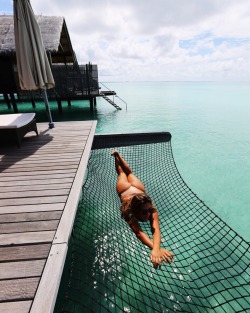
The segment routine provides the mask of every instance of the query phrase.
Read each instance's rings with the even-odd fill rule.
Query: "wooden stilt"
[[[8,94],[3,94],[5,102],[6,102],[9,109],[11,109],[11,103],[9,99]]]
[[[58,110],[61,114],[62,112],[62,103],[61,99],[57,99],[58,106]]]
[[[15,97],[13,93],[10,93],[11,102],[13,107],[14,112],[17,113],[18,113],[18,110],[16,101]]]
[[[91,97],[89,98],[90,104],[90,111],[93,112],[93,98]]]

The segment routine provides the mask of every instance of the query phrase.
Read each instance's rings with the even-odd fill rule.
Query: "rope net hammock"
[[[250,305],[249,279],[250,275],[249,264],[250,257],[249,244],[238,235],[197,197],[181,178],[174,161],[169,133],[155,133],[148,136],[110,137],[100,136],[99,140],[95,140],[88,166],[88,171],[74,226],[62,280],[56,305],[55,312],[168,312],[227,312],[248,312]],[[141,179],[158,210],[161,228],[162,246],[175,254],[175,261],[170,265],[166,263],[159,269],[154,269],[149,257],[150,250],[140,242],[120,215],[120,202],[115,189],[117,179],[112,152],[116,147],[131,167],[136,176]],[[140,223],[144,231],[151,235],[149,223]]]

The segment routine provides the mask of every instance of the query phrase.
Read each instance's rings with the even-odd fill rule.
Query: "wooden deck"
[[[26,313],[53,312],[68,245],[68,240],[71,233],[85,171],[88,161],[96,125],[96,121],[87,121],[83,122],[65,122],[55,123],[55,128],[50,130],[47,123],[38,124],[39,137],[34,133],[30,133],[25,136],[20,149],[14,144],[7,146],[0,146],[0,295],[0,313]]]

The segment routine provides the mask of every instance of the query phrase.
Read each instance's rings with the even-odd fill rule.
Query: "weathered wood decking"
[[[53,312],[54,306],[62,272],[67,250],[67,244],[72,228],[76,210],[80,195],[81,187],[91,148],[96,125],[95,120],[85,122],[67,122],[55,123],[55,128],[50,130],[47,123],[38,124],[39,137],[32,133],[27,134],[23,141],[20,149],[13,144],[9,146],[0,146],[0,312],[23,313]]]

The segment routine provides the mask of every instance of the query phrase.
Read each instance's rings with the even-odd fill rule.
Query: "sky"
[[[31,4],[36,15],[55,16],[64,16],[75,53],[80,64],[92,63],[98,65],[98,72],[100,81],[215,81],[250,81],[250,0],[106,0],[90,0],[30,0]],[[13,0],[0,0],[0,13],[13,13]]]

